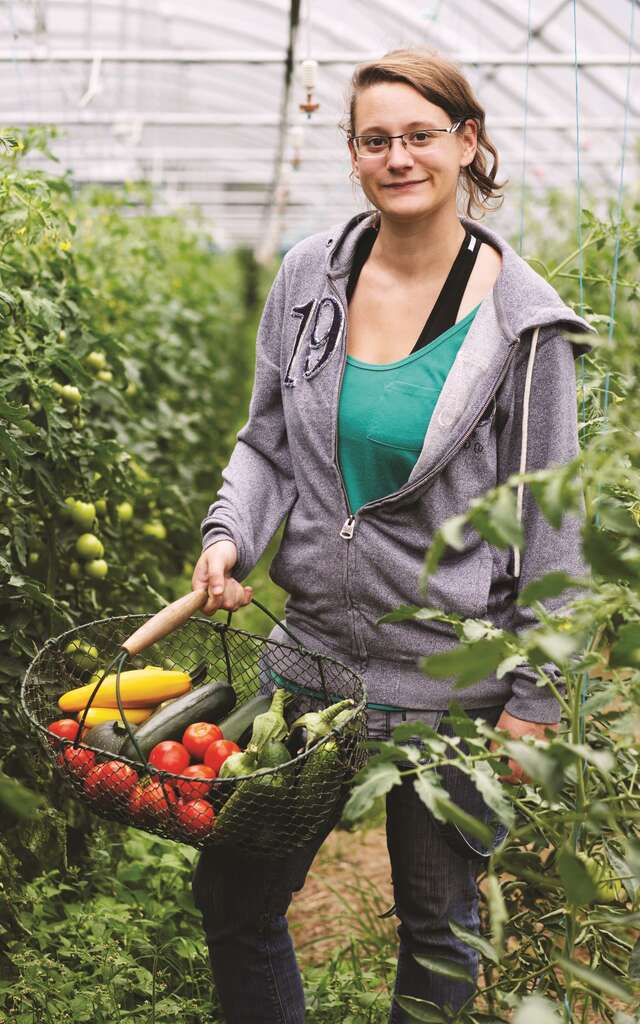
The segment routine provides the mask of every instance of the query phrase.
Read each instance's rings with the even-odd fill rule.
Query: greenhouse
[[[224,4],[192,0],[3,0],[0,16],[0,1019],[23,1024],[411,1024],[640,1024],[640,364],[638,0],[476,0],[353,0],[245,0]]]

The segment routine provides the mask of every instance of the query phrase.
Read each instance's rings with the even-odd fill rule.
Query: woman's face
[[[424,149],[413,152],[404,146],[400,138],[392,139],[390,149],[374,155],[357,155],[353,143],[348,142],[353,169],[367,198],[383,215],[395,220],[410,220],[431,214],[447,205],[455,212],[457,187],[460,168],[471,163],[476,152],[477,134],[475,122],[468,121],[455,132],[438,134]],[[396,135],[421,128],[449,128],[453,122],[444,110],[429,101],[407,83],[377,83],[365,89],[357,99],[354,135]],[[412,183],[407,187],[398,187],[405,183]]]

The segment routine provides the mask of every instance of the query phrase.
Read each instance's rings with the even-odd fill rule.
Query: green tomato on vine
[[[98,558],[86,562],[85,567],[85,573],[89,576],[96,579],[102,579],[106,577],[108,572],[108,564],[103,558]]]
[[[98,537],[90,533],[84,533],[77,538],[76,547],[76,553],[84,560],[101,559],[104,553],[104,547]]]

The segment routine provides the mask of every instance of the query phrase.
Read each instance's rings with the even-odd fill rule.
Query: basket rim
[[[366,684],[362,676],[353,669],[332,656],[310,651],[301,644],[295,646],[231,626],[227,623],[200,615],[194,615],[189,620],[203,623],[218,633],[230,632],[261,641],[276,648],[291,650],[345,669],[361,684],[363,696],[359,703],[354,704],[352,717],[341,726],[333,727],[327,735],[322,737],[307,750],[281,765],[259,769],[249,774],[228,779],[210,779],[212,787],[216,782],[220,786],[270,774],[300,763],[312,753],[333,737],[342,735],[342,730],[347,728],[358,715],[364,714],[366,719],[367,695]],[[49,638],[36,652],[26,669],[20,686],[19,703],[22,712],[36,729],[46,737],[50,735],[48,729],[35,718],[26,703],[25,692],[33,670],[39,660],[47,651],[71,635],[89,627],[125,620],[147,620],[156,613],[130,613],[93,620],[73,627],[54,637]],[[177,779],[193,781],[188,777],[157,769],[146,762],[144,767],[152,779],[154,775],[162,776],[159,781]],[[115,754],[113,758],[140,770],[140,762]],[[78,741],[75,749],[87,749],[104,755],[105,751]],[[58,745],[63,751],[68,745],[73,746],[75,742],[61,737]]]

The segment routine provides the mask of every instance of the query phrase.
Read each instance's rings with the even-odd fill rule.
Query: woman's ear
[[[348,146],[352,169],[351,172],[350,177],[357,182],[359,182],[359,173],[357,159],[355,153],[355,149],[352,142],[349,138],[348,143]]]
[[[464,122],[461,136],[462,150],[461,168],[470,165],[473,161],[475,157],[477,149],[477,125],[474,119],[469,119]]]

